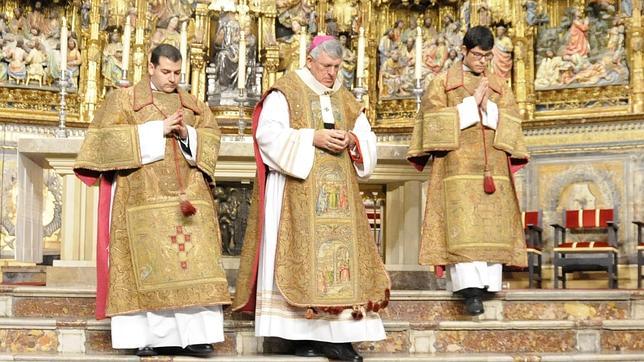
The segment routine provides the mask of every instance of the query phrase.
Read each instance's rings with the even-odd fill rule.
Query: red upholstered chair
[[[642,289],[642,284],[644,277],[644,241],[642,237],[642,231],[644,224],[644,222],[638,221],[634,221],[633,224],[637,225],[637,246],[636,246],[638,262],[638,267],[637,271],[638,275],[638,289]]]
[[[528,263],[527,268],[516,267],[512,266],[505,266],[503,270],[514,272],[518,271],[523,272],[527,271],[529,279],[529,288],[542,288],[542,250],[543,246],[542,237],[542,215],[541,211],[529,211],[525,212],[522,212],[522,222],[525,235]]]
[[[529,288],[542,288],[542,251],[543,247],[542,232],[542,211],[529,211],[522,213],[522,219],[526,242],[528,261],[529,284]]]
[[[577,271],[608,271],[609,288],[618,288],[617,272],[618,254],[617,235],[618,227],[615,221],[616,209],[588,209],[586,210],[563,210],[563,225],[553,224],[555,241],[553,265],[554,269],[554,287],[558,289],[559,281],[562,281],[562,286],[566,289],[566,274]]]

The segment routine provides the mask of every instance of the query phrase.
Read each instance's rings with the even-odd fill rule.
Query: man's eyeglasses
[[[494,56],[492,52],[484,53],[482,53],[474,51],[468,51],[468,53],[472,54],[472,55],[476,60],[481,61],[479,60],[484,60],[488,61],[492,60],[493,56]]]

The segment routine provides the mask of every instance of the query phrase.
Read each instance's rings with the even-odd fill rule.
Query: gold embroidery
[[[210,130],[197,130],[198,147],[197,148],[197,166],[210,176],[214,178],[215,168],[218,158],[220,143],[220,135]]]
[[[140,83],[135,87],[113,91],[107,96],[90,127],[76,166],[101,171],[133,169],[127,172],[117,172],[115,193],[111,212],[109,285],[107,315],[116,315],[143,311],[168,310],[196,306],[205,306],[230,303],[227,283],[223,269],[219,263],[221,242],[212,196],[201,171],[182,158],[178,162],[178,174],[185,182],[188,199],[197,207],[197,214],[189,219],[179,217],[177,172],[171,142],[177,141],[167,137],[164,158],[141,167],[136,125],[166,118],[158,109],[170,114],[182,108],[185,124],[195,127],[198,133],[203,129],[218,135],[217,124],[207,111],[195,115],[192,108],[183,108],[177,94],[154,93],[154,106],[150,100],[134,97],[134,88],[150,85]],[[105,151],[111,159],[129,159],[133,166],[122,167],[105,162]],[[217,159],[215,154],[208,163],[213,170]],[[173,244],[172,235],[182,239]]]
[[[279,227],[275,266],[275,281],[279,291],[290,305],[299,307],[364,305],[370,301],[381,302],[390,286],[389,280],[372,238],[352,163],[346,152],[339,155],[333,155],[317,149],[315,163],[310,176],[305,181],[289,177],[286,181]],[[285,95],[289,103],[291,128],[322,128],[322,122],[318,97],[292,72],[278,80],[274,87]],[[241,257],[235,304],[235,310],[245,306],[253,292],[252,271],[260,238],[254,225],[257,215],[257,191],[255,190],[244,246]],[[362,108],[347,90],[343,89],[330,96],[337,129],[351,130]]]
[[[127,208],[127,228],[137,287],[141,292],[163,288],[171,288],[193,286],[203,282],[225,282],[221,275],[213,265],[213,260],[218,260],[220,247],[212,237],[216,233],[212,221],[215,217],[214,211],[206,201],[193,201],[199,212],[188,218],[184,217],[180,211],[178,198],[176,201]],[[149,222],[152,220],[163,220],[163,223]]]
[[[443,154],[434,154],[428,185],[428,192],[422,229],[419,262],[425,265],[441,265],[480,260],[526,266],[527,259],[518,203],[508,166],[508,154],[515,157],[526,156],[521,126],[510,91],[492,94],[492,98],[499,106],[500,119],[498,131],[486,129],[483,134],[479,126],[458,131],[459,147],[450,150],[445,148],[431,149],[421,142],[429,137],[427,123],[437,123],[442,117],[447,118],[449,113],[453,114],[452,119],[457,121],[456,105],[471,93],[467,90],[476,88],[478,79],[468,74],[464,75],[463,85],[445,92],[445,73],[433,80],[423,101],[423,111],[426,116],[417,121],[408,155],[426,154],[434,150],[450,151]],[[483,174],[485,167],[482,137],[486,139],[485,145],[489,161],[489,168],[493,175],[497,190],[493,195],[485,194],[483,188]],[[492,146],[495,136],[513,149],[502,149]],[[443,131],[442,127],[436,126],[432,131]]]
[[[138,134],[135,126],[127,125],[119,125],[100,128],[89,128],[83,144],[75,163],[75,168],[81,168],[102,171],[138,168],[141,166],[140,148],[138,138]]]
[[[297,306],[345,306],[383,300],[385,291],[389,286],[389,281],[369,230],[352,163],[347,154],[333,155],[318,149],[311,176],[304,181],[288,178],[286,183],[283,210],[281,215],[276,263],[276,284],[288,303]],[[293,128],[323,128],[318,96],[311,91],[298,79],[284,89],[287,99],[303,105],[302,115],[306,118],[291,122]],[[348,98],[348,93],[341,90],[330,97],[336,123],[336,129],[352,129],[360,110],[353,97]],[[304,268],[312,273],[297,273]],[[327,264],[332,258],[334,263]]]

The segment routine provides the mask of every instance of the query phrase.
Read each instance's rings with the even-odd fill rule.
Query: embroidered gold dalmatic
[[[220,132],[208,106],[183,91],[171,94],[150,91],[150,79],[144,79],[134,87],[111,92],[98,111],[89,128],[74,168],[84,172],[116,172],[116,185],[111,215],[108,300],[107,315],[222,304],[230,304],[230,299],[226,278],[219,261],[221,244],[217,216],[210,191],[204,175],[213,178],[219,148]],[[137,125],[154,120],[162,120],[182,108],[184,122],[197,130],[197,143],[196,167],[190,166],[179,149],[176,159],[173,150],[175,138],[166,138],[165,158],[142,166]],[[179,185],[175,163],[188,198],[197,209],[197,213],[189,218],[180,212]]]
[[[510,89],[501,79],[490,74],[488,98],[499,107],[499,119],[496,130],[482,127],[480,123],[460,131],[457,106],[478,87],[481,77],[462,70],[462,64],[458,63],[432,81],[424,98],[415,125],[407,158],[421,169],[431,154],[432,159],[424,220],[422,230],[419,263],[426,265],[442,265],[473,261],[484,261],[522,266],[526,265],[526,252],[518,202],[510,168],[511,163],[515,161],[525,162],[528,156],[523,137],[519,112]],[[489,165],[497,191],[491,194],[484,193],[483,184],[486,151]]]
[[[347,152],[336,155],[316,148],[314,164],[311,172],[305,181],[287,176],[279,226],[275,266],[275,282],[279,290],[289,304],[300,307],[344,308],[380,304],[387,300],[390,283],[372,236],[360,194],[356,175],[352,161]],[[255,285],[261,238],[258,226],[258,208],[262,207],[257,189],[260,180],[256,179],[255,188],[241,260],[234,304],[234,310],[254,310],[247,306],[254,304]],[[282,91],[288,102],[291,128],[323,128],[319,97],[293,71],[277,81],[272,90]],[[336,129],[352,130],[362,107],[346,89],[342,88],[330,96]]]

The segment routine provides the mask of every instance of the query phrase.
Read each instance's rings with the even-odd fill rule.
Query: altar
[[[66,268],[68,274],[75,268],[90,268],[85,271],[91,273],[95,270],[96,251],[98,188],[85,186],[73,173],[73,164],[83,138],[22,138],[17,141],[18,163],[18,204],[16,240],[16,260],[38,264],[43,262],[45,252],[42,223],[43,205],[43,171],[51,169],[62,178],[62,203],[60,245],[60,259],[54,260],[48,273],[59,273],[58,268]],[[418,172],[405,161],[407,145],[399,143],[381,143],[378,148],[379,164],[370,180],[362,185],[365,202],[376,238],[381,243],[380,250],[389,270],[393,272],[424,272],[429,279],[417,282],[427,285],[430,281],[429,268],[419,266],[416,259],[421,218],[423,213],[426,172]],[[250,190],[255,174],[252,139],[248,136],[223,135],[215,176],[217,185],[213,187],[213,194],[218,203],[223,240],[224,264],[230,278],[234,280],[245,224],[231,223],[231,219],[245,219],[243,204],[249,202],[249,191],[234,201],[230,195],[240,195],[239,189]],[[220,187],[227,188],[225,192],[217,192]],[[73,284],[73,279],[64,284]]]

